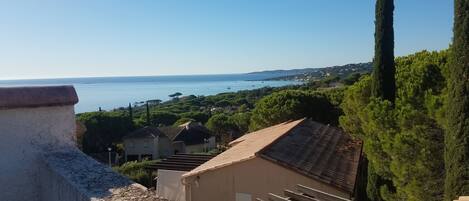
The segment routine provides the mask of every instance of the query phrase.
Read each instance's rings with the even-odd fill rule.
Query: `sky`
[[[164,1],[154,0],[28,0],[0,0],[0,79],[120,76],[212,74],[240,73],[267,70],[330,66],[372,61],[374,44],[374,0],[168,0]],[[453,0],[395,0],[395,56],[407,55],[422,50],[441,50],[447,48],[452,39]]]

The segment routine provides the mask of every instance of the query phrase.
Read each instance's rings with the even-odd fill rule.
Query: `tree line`
[[[395,59],[393,51],[394,47],[393,18],[394,0],[376,0],[375,41],[375,53],[372,76],[366,76],[346,90],[342,107],[344,114],[340,119],[340,126],[353,136],[362,140],[364,144],[364,168],[366,172],[361,172],[357,200],[409,200],[413,201],[442,200],[450,201],[460,196],[469,194],[469,85],[469,0],[455,0],[454,38],[450,49],[437,52],[429,52],[425,51]]]

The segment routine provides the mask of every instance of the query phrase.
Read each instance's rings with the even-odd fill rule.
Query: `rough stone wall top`
[[[132,181],[115,172],[110,168],[90,158],[78,150],[72,150],[65,150],[58,152],[45,153],[43,156],[43,160],[48,168],[59,175],[71,185],[77,191],[94,201],[158,201],[157,195],[143,186]]]
[[[0,109],[26,108],[35,107],[58,106],[69,105],[73,105],[78,102],[78,98],[75,90],[73,86],[43,86],[39,87],[0,87]]]

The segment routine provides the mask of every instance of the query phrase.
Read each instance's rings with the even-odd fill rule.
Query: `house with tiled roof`
[[[162,132],[158,128],[148,126],[138,129],[123,137],[124,146],[125,152],[125,160],[130,161],[146,159],[152,160],[153,159],[164,158],[172,155],[174,151],[173,150],[172,143],[170,139]]]
[[[268,194],[282,194],[285,189],[293,189],[298,185],[303,185],[340,198],[349,199],[353,198],[361,153],[362,146],[361,142],[354,140],[340,129],[306,119],[301,120],[286,122],[245,135],[231,142],[229,149],[187,173],[183,175],[187,201],[198,201],[215,200],[236,201],[269,200]]]
[[[190,121],[178,126],[161,127],[160,130],[172,140],[175,154],[180,153],[192,153],[205,152],[212,149],[216,148],[216,142],[215,137],[204,125],[199,122]]]

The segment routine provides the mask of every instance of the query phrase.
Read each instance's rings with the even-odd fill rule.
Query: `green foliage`
[[[125,176],[134,181],[147,187],[150,187],[155,185],[153,180],[156,176],[157,175],[153,175],[148,171],[144,168],[155,163],[157,161],[145,161],[139,162],[135,161],[131,161],[131,162],[124,163],[124,164],[118,167],[113,167],[113,170]]]
[[[362,75],[359,73],[354,73],[350,74],[346,77],[344,79],[343,78],[341,82],[346,85],[351,85],[358,81],[360,80],[358,79],[360,79]]]
[[[388,100],[392,103],[394,103],[396,87],[395,82],[394,46],[394,35],[393,22],[394,0],[376,0],[375,33],[375,54],[373,62],[373,67],[371,91],[374,97],[383,98],[384,100]]]
[[[178,92],[176,92],[176,93],[168,95],[168,96],[172,98],[176,98],[182,95],[182,93]]]
[[[150,119],[151,125],[155,125],[159,126],[160,125],[164,126],[168,126],[172,125],[180,118],[179,115],[173,113],[167,112],[158,112],[150,114],[152,115]]]
[[[465,195],[469,194],[469,184],[468,180],[469,176],[469,113],[469,23],[469,2],[466,0],[454,0],[455,7],[454,30],[451,64],[449,67],[449,74],[448,87],[449,91],[447,103],[447,130],[445,138],[445,163],[447,169],[445,183],[445,200],[452,200],[461,195]]]
[[[225,144],[232,140],[231,136],[236,130],[236,126],[235,124],[227,114],[221,113],[220,114],[216,114],[211,117],[208,121],[206,125],[208,129],[212,131],[217,137],[218,140]]]
[[[91,112],[87,113],[83,113],[78,116],[78,120],[82,122],[86,126],[87,130],[78,142],[82,146],[84,153],[93,153],[106,152],[108,147],[111,147],[113,143],[120,142],[121,138],[128,133],[134,129],[134,126],[125,113],[119,112]]]
[[[206,125],[208,129],[209,129],[215,133],[215,134],[220,136],[221,135],[226,134],[233,130],[235,127],[235,125],[231,120],[229,116],[223,113],[221,113],[219,114],[213,115],[208,121]]]
[[[328,124],[337,122],[337,112],[334,112],[336,109],[332,103],[322,94],[305,91],[295,90],[284,90],[265,97],[258,102],[255,108],[252,112],[250,130],[256,130],[276,124],[290,120],[294,120],[306,117],[312,118],[314,120]]]
[[[368,195],[371,200],[407,200],[411,201],[430,200],[441,200],[443,193],[441,186],[443,186],[444,165],[443,154],[443,127],[441,122],[445,92],[445,79],[444,74],[447,63],[448,51],[434,52],[423,51],[412,55],[396,59],[397,72],[396,81],[398,88],[395,104],[379,98],[371,98],[371,85],[372,81],[368,75],[348,88],[341,106],[345,115],[340,118],[340,123],[343,129],[354,136],[364,141],[364,152],[369,160]]]
[[[207,122],[210,117],[210,115],[206,112],[191,111],[191,112],[182,113],[180,116],[183,118],[187,118],[192,119],[198,122],[205,123]]]
[[[220,107],[226,107],[232,104],[227,100],[222,100],[217,102],[216,101],[215,106]]]
[[[238,112],[240,113],[236,113],[230,117],[230,121],[234,124],[238,132],[239,132],[243,134],[248,132],[251,119],[251,113],[249,112]]]
[[[179,119],[172,125],[174,126],[178,126],[191,121],[191,122],[193,121],[197,121],[191,118],[183,117]]]

